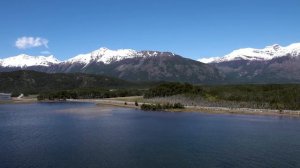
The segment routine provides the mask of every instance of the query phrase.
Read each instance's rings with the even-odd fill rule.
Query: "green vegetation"
[[[203,101],[213,102],[216,106],[220,102],[231,102],[227,104],[238,103],[242,103],[247,104],[242,107],[255,108],[287,109],[296,110],[300,110],[300,85],[294,84],[286,84],[278,85],[280,84],[258,85],[233,85],[211,86],[195,86],[187,84],[173,83],[163,84],[150,89],[146,92],[144,96],[145,98],[164,97],[176,95],[181,95],[185,97],[191,98],[200,97]]]
[[[137,101],[135,101],[135,106],[139,106],[139,105]]]
[[[203,92],[201,87],[197,87],[187,83],[183,84],[179,83],[163,83],[165,84],[161,84],[153,88],[151,88],[145,93],[144,98],[160,97],[164,97],[181,94],[187,93],[196,94]]]
[[[168,103],[166,104],[143,104],[141,105],[141,109],[147,111],[156,111],[170,109],[183,109],[184,107],[185,106],[179,103],[176,103],[172,104]]]
[[[56,100],[75,99],[85,99],[104,98],[120,97],[135,96],[139,96],[143,94],[143,90],[133,89],[114,89],[112,90],[100,88],[84,88],[82,89],[78,89],[68,90],[53,92],[44,92],[39,94],[38,99],[39,100]]]

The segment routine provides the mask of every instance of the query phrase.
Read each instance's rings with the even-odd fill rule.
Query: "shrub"
[[[184,107],[184,105],[180,103],[175,103],[173,106],[174,109],[183,109]]]
[[[170,109],[182,109],[185,107],[182,104],[178,103],[172,104],[168,103],[166,104],[162,104],[164,105],[158,104],[143,104],[141,105],[141,109],[147,111],[156,111]]]

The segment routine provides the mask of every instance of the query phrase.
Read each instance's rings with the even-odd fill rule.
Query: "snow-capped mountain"
[[[61,62],[52,55],[48,56],[32,56],[24,54],[21,54],[16,56],[6,58],[4,59],[0,59],[0,66],[5,67],[21,67],[21,68],[25,67],[36,66],[43,66],[47,67],[51,65],[60,63]]]
[[[105,48],[101,48],[99,49],[94,51],[90,53],[84,54],[80,54],[64,62],[67,63],[78,63],[87,64],[91,62],[102,62],[105,64],[107,64],[125,59],[128,58],[139,57],[143,56],[140,53],[134,50],[130,49],[126,49],[112,50]]]
[[[136,51],[131,49],[127,49],[111,50],[107,48],[101,48],[96,50],[89,53],[84,54],[80,54],[65,61],[60,61],[53,56],[54,55],[46,56],[32,56],[24,54],[21,54],[17,56],[9,57],[4,59],[0,59],[0,67],[18,67],[20,68],[34,66],[46,66],[63,63],[64,64],[73,64],[77,63],[86,65],[90,63],[100,63],[108,64],[130,58],[159,56],[158,55],[163,52],[149,51]],[[172,53],[173,57],[175,54]]]
[[[271,60],[271,59],[288,55],[293,57],[298,56],[300,55],[300,43],[295,43],[288,46],[284,47],[283,47],[277,44],[270,46],[268,46],[262,49],[248,48],[246,48],[235,50],[229,54],[224,56],[225,57],[217,57],[205,58],[199,59],[200,62],[209,63],[217,63],[224,62],[241,60],[258,61],[262,61]]]
[[[201,63],[197,61],[185,58],[170,52],[150,51],[137,51],[129,49],[111,50],[104,48],[99,49],[87,54],[82,54],[68,60],[60,64],[56,67],[47,71],[52,73],[57,72],[72,73],[76,72],[98,74],[102,74],[132,81],[176,81],[196,83],[203,82],[212,82],[216,79],[221,78],[217,70],[212,66]]]
[[[72,63],[88,64],[94,62],[92,63],[97,63],[101,62],[105,64],[108,64],[130,58],[136,58],[141,57],[139,58],[146,57],[152,57],[160,55],[163,52],[151,51],[138,51],[130,49],[125,49],[111,50],[107,48],[101,48],[86,54],[80,54],[72,58],[65,61],[63,62],[65,63],[74,64]],[[171,55],[176,55],[172,53]]]
[[[300,82],[300,43],[295,43],[285,47],[278,45],[267,46],[267,47],[263,49],[259,49],[247,48],[236,50],[229,54],[223,57],[219,57],[211,58],[200,59],[199,61],[208,63],[214,65],[219,71],[223,73],[225,77],[225,81],[229,83],[292,83],[296,83]]]

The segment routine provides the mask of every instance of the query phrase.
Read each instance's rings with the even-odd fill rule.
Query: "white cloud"
[[[52,53],[49,51],[41,51],[40,53],[44,55],[50,55]]]
[[[19,37],[15,43],[15,46],[20,49],[25,49],[37,47],[43,46],[47,48],[48,48],[48,40],[44,38],[38,37],[21,37],[20,39]]]

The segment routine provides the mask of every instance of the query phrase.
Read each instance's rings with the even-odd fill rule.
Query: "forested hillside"
[[[51,74],[38,72],[34,71],[16,71],[14,72],[4,72],[0,73],[0,92],[11,92],[16,94],[20,93],[31,94],[36,94],[42,92],[46,92],[64,90],[82,88],[111,88],[109,89],[117,88],[121,88],[136,87],[140,86],[140,85],[119,79],[115,78],[98,75],[85,74],[77,73],[72,73],[68,74],[62,73]]]

